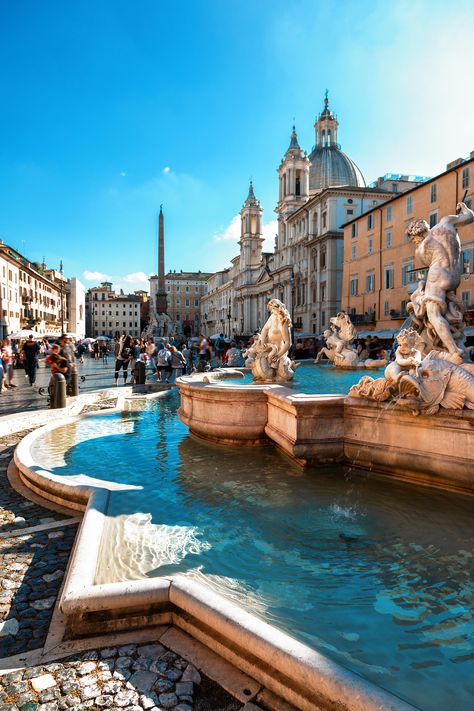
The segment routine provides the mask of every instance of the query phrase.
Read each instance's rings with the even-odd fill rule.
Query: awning
[[[464,334],[467,336],[474,336],[474,327],[468,327],[464,329]]]
[[[376,336],[381,339],[391,339],[395,337],[396,333],[398,333],[398,328],[396,331],[382,330],[357,330],[357,338],[364,338],[372,336]]]

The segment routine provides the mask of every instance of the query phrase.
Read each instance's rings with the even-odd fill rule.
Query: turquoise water
[[[210,445],[194,440],[177,417],[178,395],[173,395],[140,411],[87,419],[60,429],[37,444],[35,457],[59,474],[83,474],[138,485],[144,489],[112,494],[109,514],[126,521],[126,545],[116,546],[109,572],[115,570],[114,556],[124,569],[126,554],[134,558],[129,577],[164,575],[180,570],[204,578],[222,592],[266,620],[424,710],[471,709],[474,696],[474,501],[464,497],[372,479],[345,468],[300,471],[271,447],[251,450]],[[137,512],[151,513],[151,523]],[[66,449],[64,462],[59,454]]]
[[[303,393],[325,393],[330,392],[334,394],[346,394],[352,385],[358,382],[363,375],[369,375],[375,378],[383,376],[383,368],[379,370],[368,370],[364,368],[356,370],[347,370],[335,368],[329,365],[315,365],[312,363],[301,363],[295,373],[294,380],[284,383],[285,387],[289,387]],[[251,373],[245,373],[244,377],[234,378],[226,378],[214,383],[220,386],[224,385],[247,384],[252,383],[252,377]]]

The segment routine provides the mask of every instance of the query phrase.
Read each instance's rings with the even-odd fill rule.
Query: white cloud
[[[148,276],[143,272],[134,272],[136,273],[131,273],[120,278],[121,281],[132,284],[139,283],[148,282]]]
[[[163,169],[163,174],[169,174],[171,172],[171,168],[169,166],[165,166]]]
[[[121,177],[126,177],[127,175],[127,171],[121,171],[120,174]]]
[[[240,237],[241,222],[239,214],[236,214],[228,226],[224,229],[222,229],[214,234],[214,239],[217,241],[224,241],[231,240],[237,242]]]
[[[241,224],[240,214],[236,214],[227,227],[214,234],[214,240],[218,242],[227,241],[233,241],[236,243],[240,240]],[[275,235],[278,229],[278,221],[275,219],[266,224],[264,223],[262,228],[264,240],[263,251],[269,252],[273,252]]]
[[[85,270],[83,273],[83,277],[85,281],[101,282],[102,281],[110,281],[109,276],[105,274],[98,271],[91,271]]]

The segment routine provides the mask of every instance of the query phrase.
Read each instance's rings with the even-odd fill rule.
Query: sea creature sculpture
[[[419,365],[414,374],[406,373],[402,375],[399,385],[400,397],[397,404],[401,407],[411,409],[414,413],[435,414],[440,408],[459,409],[465,408],[474,409],[474,364],[457,365],[451,362],[433,357],[429,354]]]
[[[356,330],[351,321],[349,316],[344,312],[340,312],[330,319],[330,326],[331,330],[324,331],[324,336],[326,340],[326,346],[320,350],[314,362],[318,364],[323,356],[336,366],[343,367],[352,367],[357,365],[358,361],[357,353],[352,349],[351,345],[357,334]]]

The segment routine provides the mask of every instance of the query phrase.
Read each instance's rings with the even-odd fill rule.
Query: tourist
[[[81,342],[83,341],[79,341],[76,347],[76,356],[81,364],[84,364],[84,354],[86,351],[86,346]]]
[[[185,359],[186,363],[186,364],[183,370],[183,374],[190,374],[192,371],[192,364],[193,360],[192,356],[192,352],[188,345],[186,344],[185,344],[181,351]]]
[[[201,334],[199,338],[198,350],[199,360],[206,362],[211,360],[211,356],[210,347],[206,338]]]
[[[5,374],[5,386],[8,388],[15,388],[18,386],[13,383],[14,369],[14,356],[10,338],[6,337],[4,342],[2,351],[1,356],[3,363]]]
[[[156,357],[156,364],[157,376],[158,382],[169,382],[169,379],[172,373],[172,369],[171,362],[172,356],[170,348],[165,344],[162,349],[159,350]]]
[[[98,341],[96,340],[93,345],[92,347],[94,360],[99,360],[100,349],[100,345]]]
[[[215,340],[214,347],[217,367],[222,364],[225,347],[224,334],[220,333],[218,338]]]
[[[171,352],[171,365],[174,376],[173,380],[180,376],[184,367],[186,367],[186,359],[182,352],[178,350],[175,346],[169,344],[169,349]]]
[[[132,355],[132,340],[131,336],[126,336],[124,339],[119,341],[120,345],[116,358],[114,380],[115,386],[118,386],[119,373],[122,368],[123,371],[123,384],[126,385],[128,374],[128,368]]]
[[[39,343],[35,342],[32,334],[30,334],[23,345],[22,350],[23,361],[25,372],[31,386],[34,385],[36,378],[36,370],[38,366],[38,356],[40,349]]]
[[[105,342],[101,342],[100,349],[100,353],[102,360],[103,365],[108,363],[108,347],[107,342],[103,341]]]
[[[376,360],[381,357],[381,351],[383,350],[382,345],[377,336],[369,338],[368,351],[368,358]]]
[[[60,349],[59,354],[64,358],[65,358],[68,364],[68,370],[66,375],[66,379],[69,384],[72,373],[77,371],[76,361],[75,350],[70,338],[66,334],[62,334],[59,339],[59,343]]]
[[[157,351],[154,340],[153,338],[148,338],[146,346],[146,350],[148,357],[149,366],[151,369],[152,373],[155,373],[157,368]]]
[[[232,341],[228,350],[226,354],[226,365],[229,367],[243,367],[243,359],[241,351],[237,346],[236,342]]]

